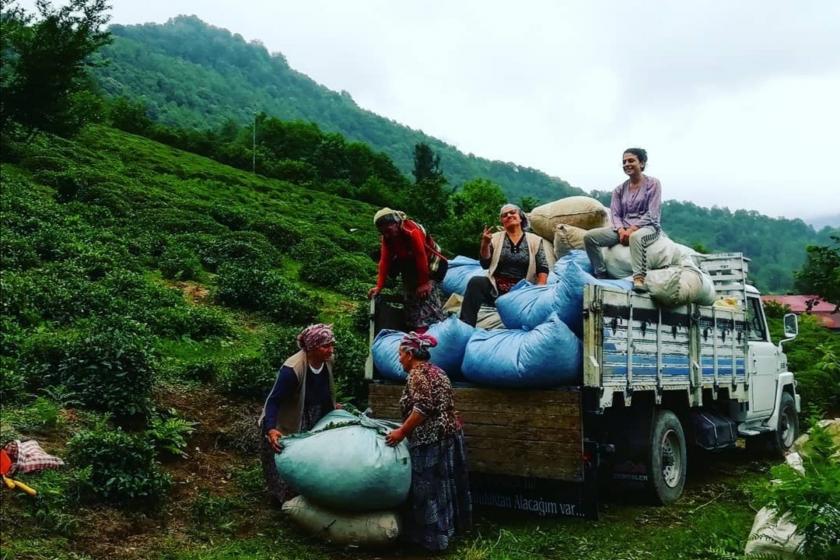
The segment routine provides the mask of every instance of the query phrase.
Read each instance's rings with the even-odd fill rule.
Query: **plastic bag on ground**
[[[658,303],[667,307],[673,307],[693,303],[704,305],[713,305],[716,295],[713,280],[698,267],[688,264],[678,266],[672,266],[662,269],[648,271],[645,282],[651,297]],[[691,262],[690,259],[684,262]]]
[[[564,269],[563,275],[559,275],[559,282],[549,286],[525,285],[498,298],[496,304],[500,316],[507,329],[533,329],[548,319],[552,313],[556,313],[562,322],[578,335],[582,334],[583,291],[586,284],[616,287],[623,290],[630,290],[633,284],[626,280],[599,280],[581,269],[579,265],[572,260]]]
[[[581,372],[581,342],[554,313],[547,321],[530,331],[510,330],[476,331],[468,343],[462,368],[465,376],[468,380],[477,384],[495,387],[526,388],[545,388],[578,383]]]
[[[438,345],[430,349],[430,362],[444,370],[450,378],[459,378],[465,348],[475,328],[459,320],[457,316],[452,315],[442,322],[434,324],[428,329],[427,334],[436,337]],[[375,337],[371,350],[376,370],[382,378],[397,381],[402,381],[406,380],[406,374],[399,362],[398,355],[399,344],[406,333],[399,331],[383,329]]]
[[[763,554],[782,559],[790,559],[799,558],[797,554],[804,543],[804,537],[796,533],[797,527],[789,519],[787,514],[778,518],[776,510],[766,507],[757,511],[745,548],[745,556]]]
[[[303,496],[298,496],[282,504],[282,511],[301,527],[317,537],[336,544],[375,547],[386,546],[395,542],[400,534],[400,517],[398,513],[391,510],[355,513],[341,512],[327,509],[309,501]]]
[[[406,500],[411,482],[411,463],[408,447],[404,441],[394,447],[387,446],[383,436],[397,425],[393,423],[355,415],[343,410],[329,412],[310,432],[286,436],[280,440],[284,450],[275,456],[275,464],[282,479],[290,484],[301,494],[311,501],[332,509],[351,511],[369,511],[395,508]]]
[[[553,241],[555,228],[559,224],[566,224],[587,230],[607,225],[608,212],[606,207],[597,200],[586,196],[571,196],[536,207],[528,214],[532,230],[545,239]]]

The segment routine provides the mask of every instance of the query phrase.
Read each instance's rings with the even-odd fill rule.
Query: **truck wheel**
[[[799,423],[793,396],[786,392],[782,392],[779,410],[779,414],[776,431],[770,435],[770,446],[771,452],[775,455],[783,457],[792,447],[799,434]]]
[[[687,463],[687,455],[685,435],[680,422],[674,413],[668,410],[661,410],[656,413],[651,432],[650,451],[650,457],[648,463],[648,489],[651,498],[658,504],[668,504],[674,502],[681,496],[685,483]]]

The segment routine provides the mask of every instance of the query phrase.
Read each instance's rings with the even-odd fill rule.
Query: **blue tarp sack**
[[[485,275],[487,271],[482,268],[478,260],[462,256],[457,256],[449,262],[447,272],[440,286],[443,293],[448,296],[454,293],[463,295],[470,279],[474,276]]]
[[[557,283],[552,285],[540,286],[528,284],[513,290],[497,299],[496,304],[500,317],[507,328],[516,329],[531,329],[546,321],[550,314],[556,312],[562,321],[579,336],[582,334],[582,310],[584,285],[589,284],[618,287],[627,291],[632,287],[632,283],[626,280],[599,280],[582,270],[576,261],[570,260],[564,267]]]
[[[443,369],[451,379],[461,379],[461,366],[466,346],[476,328],[461,321],[454,315],[441,322],[434,324],[428,329],[427,334],[435,337],[438,342],[437,346],[430,348],[430,362]],[[399,362],[398,355],[399,344],[406,333],[399,331],[382,329],[375,338],[371,350],[375,367],[380,377],[395,381],[405,381],[407,375]]]
[[[592,265],[585,251],[576,249],[571,251],[556,261],[553,271],[556,275],[562,277],[569,265],[575,262],[583,270],[589,274],[593,273]]]
[[[468,343],[462,368],[465,377],[473,383],[494,387],[525,388],[543,388],[575,384],[579,382],[581,371],[581,342],[556,314],[552,314],[547,320],[532,330],[476,330]]]
[[[281,478],[309,500],[335,510],[370,511],[398,507],[406,500],[411,484],[411,463],[408,447],[405,441],[394,447],[387,446],[384,436],[398,424],[355,415],[342,409],[327,414],[308,432],[283,437],[280,441],[283,451],[275,456],[275,463]]]

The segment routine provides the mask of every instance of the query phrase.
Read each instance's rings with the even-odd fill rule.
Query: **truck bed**
[[[582,482],[584,477],[583,446],[583,433],[580,389],[576,387],[541,390],[507,390],[461,386],[455,386],[455,407],[463,420],[471,472],[493,475],[505,475],[571,482]],[[401,421],[398,403],[403,390],[403,384],[372,382],[369,386],[369,404],[376,418]]]

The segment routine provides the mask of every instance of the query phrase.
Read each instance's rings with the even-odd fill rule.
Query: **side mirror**
[[[798,318],[794,313],[789,313],[784,316],[783,323],[784,331],[784,335],[786,339],[791,340],[798,335]]]

